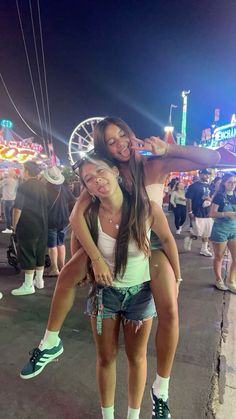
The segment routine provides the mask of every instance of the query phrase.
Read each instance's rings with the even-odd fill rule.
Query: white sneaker
[[[179,235],[180,235],[181,231],[180,227],[179,229],[176,230],[176,234]]]
[[[28,295],[33,294],[35,293],[35,289],[34,285],[30,286],[27,286],[24,282],[20,287],[12,290],[11,293],[12,295],[17,296]]]
[[[230,290],[231,292],[236,294],[236,282],[226,282],[229,292]]]
[[[3,297],[3,295],[0,291],[0,299],[4,298]]]
[[[37,288],[39,289],[43,289],[44,287],[44,280],[42,279],[40,280],[35,278],[33,281],[33,285]]]
[[[201,250],[200,252],[200,256],[201,255],[208,257],[212,257],[212,253],[208,250]]]
[[[216,288],[223,291],[227,291],[228,289],[228,288],[225,284],[223,280],[222,279],[220,280],[216,280],[215,285]]]
[[[12,234],[13,232],[13,230],[6,228],[6,229],[2,231],[2,233],[7,234]]]
[[[191,251],[192,239],[188,236],[184,238],[184,250],[189,251]]]

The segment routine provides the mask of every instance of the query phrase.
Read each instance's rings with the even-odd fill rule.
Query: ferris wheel
[[[73,164],[80,159],[86,155],[86,154],[94,148],[94,143],[93,136],[94,126],[100,121],[104,119],[104,117],[93,117],[85,120],[78,124],[71,134],[69,141],[69,147],[68,151],[71,164]]]

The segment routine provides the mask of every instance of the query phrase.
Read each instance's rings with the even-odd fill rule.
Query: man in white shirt
[[[12,227],[12,211],[16,196],[16,192],[18,184],[18,182],[15,178],[15,176],[14,172],[8,172],[10,173],[5,175],[3,180],[0,182],[2,189],[2,199],[4,207],[4,212],[6,225],[6,229],[1,232],[11,234],[12,232],[11,225]]]

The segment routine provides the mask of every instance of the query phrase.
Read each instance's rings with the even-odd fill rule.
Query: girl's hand
[[[99,259],[92,262],[92,268],[94,273],[95,279],[96,282],[102,285],[111,286],[113,282],[113,277],[110,268],[104,260],[103,258],[99,258]]]
[[[137,139],[139,138],[133,137],[131,139],[131,149],[135,151],[137,153],[143,155],[150,156],[148,155],[162,156],[166,156],[167,153],[169,148],[169,145],[158,137],[151,136],[151,137],[146,138],[143,140]]]

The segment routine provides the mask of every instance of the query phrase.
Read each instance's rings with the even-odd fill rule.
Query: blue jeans
[[[12,223],[12,212],[14,204],[14,200],[4,200],[4,212],[6,223],[6,228],[11,229]]]

